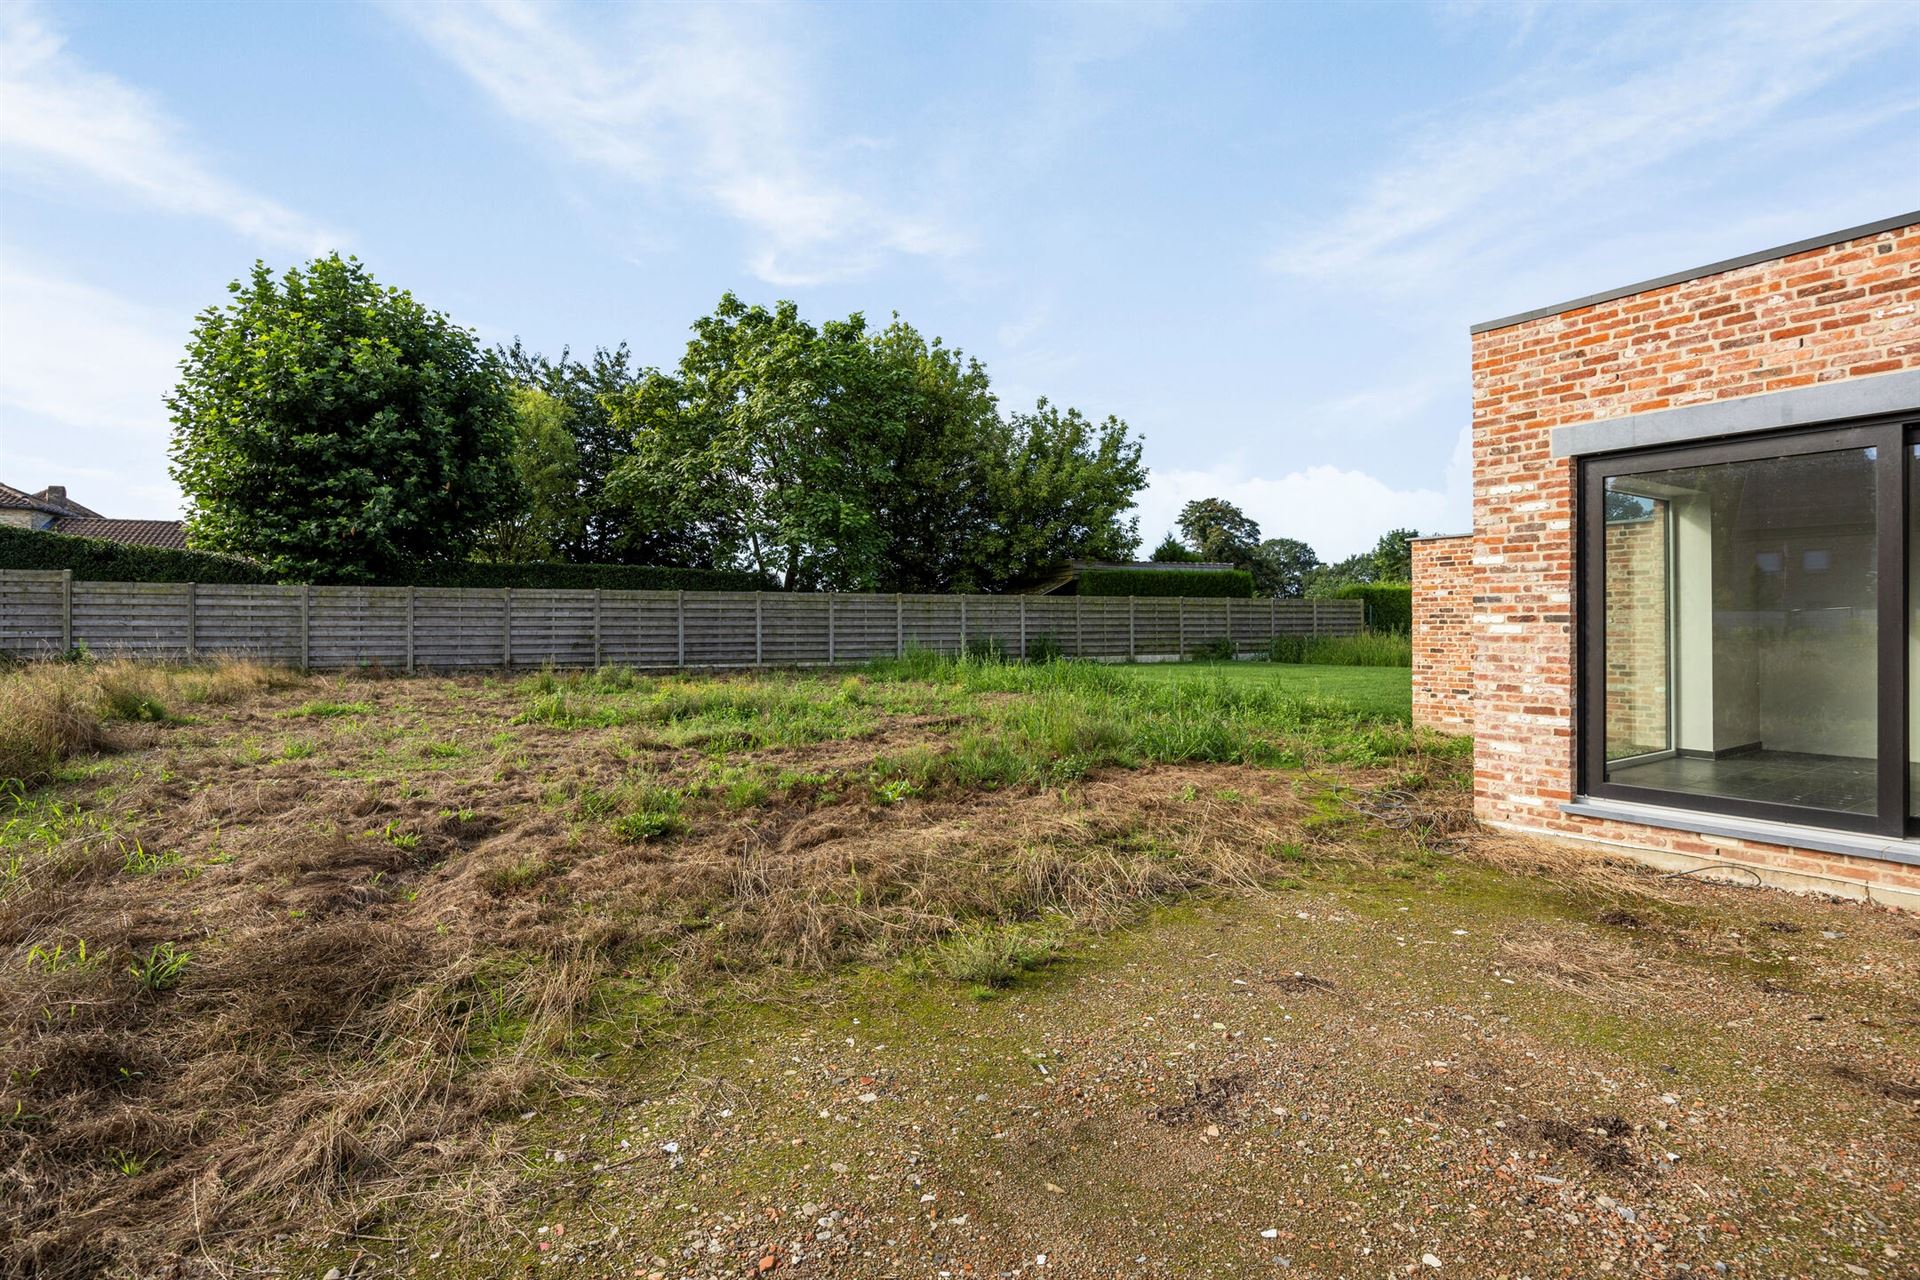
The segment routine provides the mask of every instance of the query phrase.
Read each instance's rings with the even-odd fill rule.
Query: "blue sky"
[[[643,363],[672,364],[692,321],[729,288],[752,300],[797,299],[809,317],[894,312],[986,361],[1004,402],[1022,407],[1038,396],[1127,419],[1144,437],[1153,483],[1140,508],[1149,544],[1189,497],[1228,496],[1273,534],[1305,538],[1329,559],[1366,547],[1386,527],[1466,528],[1469,323],[1920,207],[1920,4],[838,5],[0,4],[0,480],[35,488],[54,482],[111,516],[175,514],[162,401],[192,319],[258,256],[279,267],[337,246],[494,342],[518,335],[546,352],[628,341]]]

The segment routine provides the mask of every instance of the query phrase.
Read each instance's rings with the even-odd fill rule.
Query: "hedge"
[[[25,570],[71,570],[77,580],[99,581],[241,583],[270,583],[278,580],[257,563],[237,557],[156,547],[142,546],[0,525],[0,569]]]
[[[1211,597],[1251,598],[1254,592],[1252,574],[1241,570],[1166,570],[1099,569],[1082,571],[1078,581],[1078,593],[1084,596]]]
[[[1406,583],[1382,583],[1360,584],[1348,583],[1329,592],[1329,598],[1362,600],[1365,604],[1367,626],[1373,630],[1410,635],[1412,619],[1412,586]]]
[[[71,570],[77,580],[114,581],[232,583],[273,583],[281,580],[256,562],[218,554],[124,544],[104,540],[0,526],[0,570]],[[572,588],[576,589],[746,591],[766,589],[769,583],[751,572],[623,565],[542,563],[514,564],[448,562],[424,565],[390,585],[499,588]]]

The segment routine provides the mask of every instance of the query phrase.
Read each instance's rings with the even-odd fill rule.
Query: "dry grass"
[[[242,664],[185,672],[109,663],[9,672],[0,704],[49,727],[22,738],[20,778],[46,777],[59,757],[117,745],[142,706],[155,708],[143,751],[81,780],[23,796],[6,826],[0,918],[0,1274],[64,1277],[205,1256],[234,1259],[272,1235],[365,1229],[398,1202],[461,1210],[476,1224],[513,1186],[502,1124],[538,1094],[595,1087],[568,1054],[603,1014],[665,1029],[722,991],[945,946],[934,972],[991,985],[1046,959],[1056,928],[1108,928],[1169,894],[1271,884],[1317,859],[1421,856],[1464,826],[1456,753],[1430,758],[1401,730],[1393,770],[1344,768],[1339,775],[1218,762],[1049,773],[999,767],[975,710],[927,687],[828,681],[756,697],[745,681],[665,688],[670,717],[616,689],[631,711],[559,723],[526,711],[549,694],[474,681],[306,681]],[[1024,733],[1093,758],[1092,732],[1058,703]],[[179,966],[165,984],[136,973],[158,948]],[[987,690],[993,714],[1015,714],[1024,695]],[[716,734],[699,717],[721,703],[733,730]],[[218,706],[197,725],[177,723],[175,709]],[[627,821],[667,812],[672,824]]]
[[[183,707],[225,704],[296,679],[288,673],[248,660],[222,659],[205,666],[172,668],[119,659],[100,662],[33,662],[0,671],[0,782],[29,787],[46,782],[60,763],[78,754],[119,746],[115,724],[163,721]]]

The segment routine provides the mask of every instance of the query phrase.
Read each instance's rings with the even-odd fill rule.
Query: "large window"
[[[1920,701],[1908,699],[1908,647],[1920,633],[1907,618],[1909,540],[1920,541],[1920,521],[1910,523],[1907,493],[1920,490],[1920,455],[1897,423],[1588,460],[1583,481],[1582,789],[1590,794],[1901,835],[1910,812],[1920,813],[1914,747],[1920,747]]]

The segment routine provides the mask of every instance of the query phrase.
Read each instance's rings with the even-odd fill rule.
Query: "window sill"
[[[1691,833],[1920,866],[1920,841],[1895,839],[1867,834],[1620,801],[1580,797],[1559,806],[1562,812],[1576,816],[1608,820]]]

